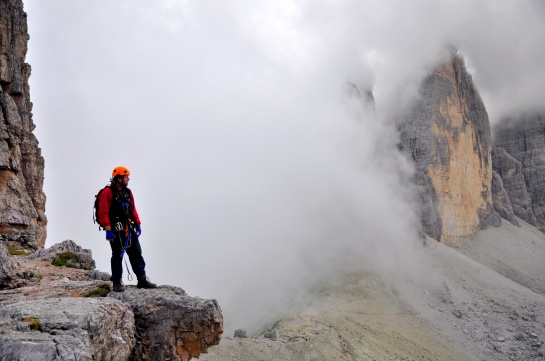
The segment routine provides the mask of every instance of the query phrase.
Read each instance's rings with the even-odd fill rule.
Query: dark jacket
[[[120,221],[125,225],[128,218],[137,225],[141,224],[135,205],[133,195],[129,188],[117,188],[113,193],[111,187],[106,187],[100,194],[98,198],[98,209],[97,220],[100,225],[105,228],[107,227],[111,227],[111,224]],[[128,200],[129,205],[121,204],[127,200]],[[124,193],[127,199],[123,199],[123,195]],[[115,194],[115,200],[114,197],[114,192]]]

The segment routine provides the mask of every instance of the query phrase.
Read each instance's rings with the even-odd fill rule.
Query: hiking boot
[[[111,289],[115,292],[124,292],[125,289],[121,281],[119,280],[117,281],[113,281],[113,289]]]
[[[147,289],[151,288],[155,288],[158,286],[155,284],[150,282],[148,278],[144,275],[142,276],[137,276],[138,281],[137,286],[137,288],[143,288]]]

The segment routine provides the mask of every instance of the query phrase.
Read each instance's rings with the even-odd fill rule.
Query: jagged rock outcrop
[[[414,179],[420,200],[423,231],[430,236],[443,242],[452,242],[463,236],[471,234],[492,225],[499,225],[501,221],[499,215],[494,211],[491,188],[492,176],[491,139],[489,119],[483,103],[466,68],[462,57],[453,53],[452,57],[443,64],[439,65],[432,74],[425,78],[421,88],[421,97],[410,113],[400,124],[400,148],[412,157],[416,168]]]
[[[545,116],[536,114],[522,116],[517,119],[503,119],[494,129],[494,156],[493,163],[494,169],[502,178],[505,188],[513,207],[514,214],[529,223],[538,227],[541,231],[545,231]]]
[[[25,61],[28,38],[26,15],[21,0],[0,0],[0,200],[0,236],[2,240],[14,240],[36,247],[43,247],[46,237],[45,196],[42,189],[44,176],[44,161],[36,138],[33,133],[35,126],[32,119],[32,105],[30,101],[28,80],[32,69]]]
[[[7,289],[4,283],[0,287],[0,324],[0,360],[33,360],[56,361],[81,360],[117,360],[130,361],[157,360],[174,360],[185,361],[197,357],[211,346],[219,343],[223,328],[223,320],[221,309],[215,300],[208,300],[188,296],[180,287],[162,286],[156,289],[144,290],[128,285],[124,293],[108,293],[111,288],[110,284],[96,279],[96,271],[72,267],[55,267],[51,260],[64,253],[90,255],[90,251],[82,249],[72,241],[65,241],[46,250],[42,250],[28,255],[11,255],[0,248],[0,281],[11,279],[2,276],[4,262],[11,264],[8,273],[26,275],[24,286]]]
[[[109,296],[120,300],[131,307],[136,319],[136,337],[138,342],[131,360],[147,361],[173,359],[182,361],[186,361],[203,353],[207,352],[208,347],[219,343],[223,327],[223,322],[219,307],[216,301],[189,297],[182,289],[174,287],[164,287],[156,290],[148,290],[128,289],[122,293],[111,293]]]
[[[58,254],[67,253],[73,254],[75,259],[73,267],[78,268],[82,268],[88,270],[95,270],[95,262],[92,257],[92,253],[89,249],[84,249],[71,240],[65,240],[63,243],[56,244],[51,247],[47,249],[40,249],[34,252],[32,258],[43,259],[51,262],[56,258]]]

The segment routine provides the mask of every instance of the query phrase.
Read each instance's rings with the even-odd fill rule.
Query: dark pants
[[[132,230],[131,233],[131,245],[126,249],[125,253],[129,258],[133,271],[137,277],[145,276],[145,262],[142,256],[142,252],[138,237]],[[113,281],[117,281],[121,280],[123,272],[123,263],[122,265],[123,258],[121,257],[122,249],[125,239],[121,239],[116,234],[116,238],[110,242],[112,251],[111,264],[112,275],[111,280]]]

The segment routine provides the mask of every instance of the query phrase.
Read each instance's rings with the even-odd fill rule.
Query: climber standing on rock
[[[133,270],[138,279],[137,288],[156,288],[156,284],[150,282],[146,276],[144,259],[138,237],[141,235],[141,223],[135,205],[133,194],[128,187],[130,173],[127,168],[119,166],[113,169],[110,185],[99,191],[95,204],[97,222],[106,232],[106,239],[110,244],[112,252],[111,264],[113,291],[118,292],[124,292],[124,287],[121,280],[123,271],[122,262],[125,251],[128,256]]]

